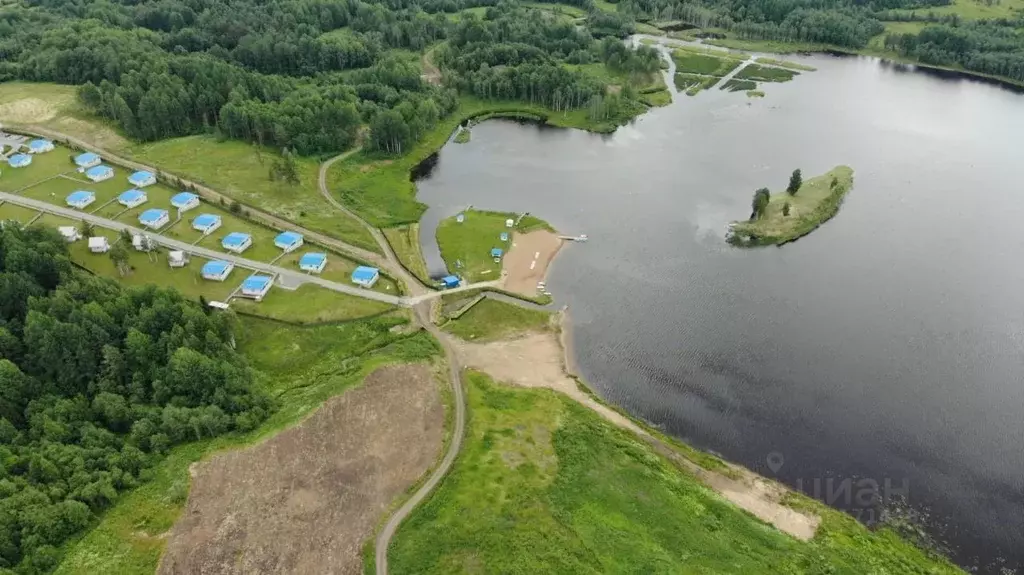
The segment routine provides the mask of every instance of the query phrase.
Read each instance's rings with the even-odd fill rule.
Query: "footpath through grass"
[[[543,330],[548,326],[551,316],[548,312],[529,309],[488,298],[484,298],[459,317],[446,323],[443,330],[467,341],[491,341],[526,332]]]
[[[844,196],[853,186],[853,170],[846,166],[837,166],[825,174],[805,180],[795,195],[784,191],[771,194],[769,203],[763,217],[752,221],[739,221],[732,224],[729,242],[739,245],[776,245],[786,243],[807,235],[836,214]],[[790,206],[789,216],[784,214],[786,203]]]
[[[390,329],[408,322],[403,316],[390,315],[370,320],[310,328],[290,327],[266,320],[242,319],[238,332],[240,348],[257,371],[259,384],[277,401],[275,413],[256,431],[187,444],[173,449],[168,457],[147,474],[145,483],[119,500],[84,537],[67,545],[65,558],[56,570],[57,574],[92,575],[98,573],[116,573],[120,575],[150,575],[155,572],[166,543],[166,534],[180,515],[189,493],[189,465],[218,451],[248,446],[299,422],[328,399],[359,383],[376,367],[392,363],[421,361],[439,354],[437,344],[422,331],[408,337],[395,333]]]
[[[511,246],[514,232],[524,233],[536,229],[551,229],[547,223],[533,216],[525,216],[520,220],[518,214],[475,210],[467,210],[464,214],[464,221],[459,223],[456,216],[447,218],[438,225],[436,236],[441,253],[449,271],[472,282],[499,279],[501,275],[502,259]],[[495,248],[502,250],[502,257],[495,258],[490,253]],[[507,227],[506,222],[510,219],[520,222],[515,228]],[[507,239],[501,240],[501,234],[507,234]]]
[[[470,414],[465,444],[456,465],[435,494],[401,526],[389,555],[392,573],[605,573],[773,573],[855,575],[870,573],[942,574],[959,572],[942,559],[932,559],[888,532],[870,533],[848,516],[827,509],[817,538],[804,544],[751,517],[657,455],[648,445],[599,418],[596,414],[549,390],[511,388],[495,384],[484,374],[469,371],[465,377]]]

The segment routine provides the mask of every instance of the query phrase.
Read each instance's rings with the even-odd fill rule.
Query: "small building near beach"
[[[86,152],[74,157],[74,163],[81,168],[89,168],[99,166],[102,160],[100,156],[94,153]]]
[[[503,254],[503,250],[500,248],[492,248],[490,252],[491,257],[495,259],[495,260],[499,260],[501,258]]]
[[[97,236],[88,238],[88,248],[91,253],[106,253],[110,248],[109,240],[105,237],[101,236]]]
[[[280,248],[286,252],[290,252],[302,246],[304,242],[303,236],[295,232],[287,231],[276,236],[274,242],[276,247]]]
[[[29,166],[32,162],[32,156],[25,154],[15,154],[9,158],[8,162],[11,168],[20,168]]]
[[[128,181],[137,188],[145,187],[156,183],[156,177],[153,173],[146,171],[138,171],[128,176]]]
[[[353,272],[351,276],[351,281],[355,284],[368,289],[373,287],[379,278],[379,269],[366,266],[358,266]]]
[[[180,212],[183,212],[199,206],[200,201],[198,195],[188,192],[181,192],[171,197],[171,205]]]
[[[205,279],[213,281],[224,281],[229,275],[233,269],[233,264],[226,261],[216,260],[212,260],[203,265],[201,269],[201,276]]]
[[[509,234],[506,232],[502,232],[499,237],[502,242],[508,242],[509,240]]]
[[[29,142],[28,147],[30,153],[35,154],[48,152],[54,150],[54,146],[53,142],[45,139],[36,139]]]
[[[250,235],[242,232],[232,232],[223,238],[222,243],[222,247],[227,250],[236,253],[242,253],[252,245],[252,239]]]
[[[85,172],[86,177],[91,181],[96,183],[110,179],[114,176],[114,169],[105,165],[100,165],[88,169]]]
[[[299,268],[303,271],[320,274],[323,270],[327,262],[327,255],[323,253],[311,253],[303,254],[299,261]]]
[[[119,203],[127,208],[133,208],[139,206],[147,201],[147,195],[144,191],[136,189],[131,189],[120,194],[117,199],[118,203]]]
[[[449,275],[442,278],[441,282],[444,288],[447,289],[458,287],[460,284],[460,277],[453,275]]]
[[[71,207],[82,210],[96,201],[95,192],[80,190],[73,192],[66,197],[66,204]]]
[[[161,228],[169,222],[169,214],[167,210],[154,208],[143,211],[139,218],[139,222],[146,227],[155,230]]]
[[[220,216],[213,214],[201,214],[192,221],[192,228],[201,232],[205,235],[208,235],[222,226],[222,219]]]
[[[260,301],[267,293],[270,289],[273,283],[273,278],[268,276],[252,275],[243,282],[241,288],[241,294],[246,297],[250,297]]]

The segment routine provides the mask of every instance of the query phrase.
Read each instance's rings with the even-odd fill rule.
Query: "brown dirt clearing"
[[[547,271],[563,242],[558,237],[555,233],[545,230],[537,230],[527,233],[514,235],[512,245],[503,261],[503,269],[506,273],[503,286],[505,290],[533,297],[538,295],[537,282],[544,281]]]
[[[57,108],[44,100],[36,98],[25,98],[0,105],[0,119],[7,122],[20,123],[34,123],[47,121],[55,117],[57,113]]]
[[[376,525],[391,503],[432,467],[442,447],[444,415],[439,386],[427,365],[384,366],[370,374],[362,385],[326,402],[317,412],[302,423],[250,448],[221,454],[195,465],[187,506],[174,528],[158,573],[265,573],[356,574],[363,573],[362,544],[373,536]]]
[[[464,365],[486,372],[496,380],[526,387],[540,387],[552,389],[562,393],[596,412],[614,425],[633,432],[664,456],[672,460],[698,477],[706,484],[734,504],[795,538],[806,541],[813,537],[820,522],[820,517],[802,513],[779,503],[786,489],[743,468],[730,466],[733,477],[703,469],[660,440],[648,433],[628,418],[604,405],[579,388],[575,380],[568,376],[563,349],[556,334],[548,332],[528,335],[520,338],[486,343],[470,343],[454,338],[450,339],[457,350],[457,356]]]

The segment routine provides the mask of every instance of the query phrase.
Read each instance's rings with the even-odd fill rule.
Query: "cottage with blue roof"
[[[448,289],[458,287],[460,284],[460,280],[458,276],[453,275],[449,275],[442,278],[441,282],[444,288]]]
[[[233,264],[227,261],[213,260],[203,265],[201,269],[201,276],[205,279],[215,281],[223,281],[226,279],[233,269]]]
[[[172,196],[171,201],[172,206],[182,212],[198,207],[200,202],[198,195],[188,192],[182,192]]]
[[[351,276],[351,281],[355,284],[367,289],[373,287],[379,278],[379,269],[366,266],[358,266],[353,272]]]
[[[252,242],[251,236],[249,234],[240,232],[232,232],[223,238],[222,243],[223,248],[234,253],[241,253],[251,246]]]
[[[145,187],[156,183],[156,177],[153,173],[146,171],[138,171],[128,176],[128,181],[137,188]]]
[[[274,239],[275,246],[283,250],[287,253],[292,251],[303,245],[304,240],[302,235],[295,232],[287,231],[276,236],[275,241]]]
[[[506,232],[501,232],[499,237],[502,242],[506,242],[509,241],[509,234]]]
[[[81,168],[89,168],[99,166],[102,160],[100,156],[94,153],[86,152],[74,157],[74,163]]]
[[[25,154],[15,154],[9,158],[8,162],[11,168],[19,168],[26,167],[32,163],[32,156]]]
[[[73,192],[67,196],[66,201],[68,206],[81,210],[96,201],[95,192],[79,190]]]
[[[146,227],[155,230],[161,228],[169,222],[169,215],[168,210],[153,208],[142,212],[139,217],[139,222]]]
[[[54,150],[54,146],[53,142],[45,139],[35,139],[28,143],[29,152],[33,154],[45,153]]]
[[[268,276],[253,275],[243,281],[241,288],[241,294],[246,297],[251,297],[259,301],[265,296],[272,286],[273,278]]]
[[[493,248],[490,252],[491,257],[495,259],[495,261],[499,261],[503,254],[503,250],[500,248]]]
[[[147,201],[147,195],[144,191],[136,189],[131,189],[120,194],[117,199],[118,203],[119,203],[127,208],[133,208],[139,206]]]
[[[100,165],[88,169],[84,172],[87,178],[94,182],[99,182],[107,180],[114,176],[114,169],[105,165]]]
[[[222,220],[220,216],[212,214],[201,214],[194,219],[192,223],[193,230],[194,229],[201,232],[205,235],[208,235],[222,226]]]
[[[299,266],[302,271],[319,274],[323,271],[327,262],[327,255],[323,253],[306,253],[299,259]]]

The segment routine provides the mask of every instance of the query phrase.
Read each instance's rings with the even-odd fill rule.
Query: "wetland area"
[[[668,432],[839,507],[870,524],[880,518],[879,497],[905,498],[960,565],[987,573],[1024,564],[1024,315],[1024,266],[1020,266],[1018,223],[1024,215],[1024,199],[1020,195],[1020,134],[1024,133],[1024,98],[992,83],[924,71],[871,58],[818,55],[786,58],[818,69],[785,83],[763,83],[763,99],[713,88],[653,110],[609,136],[500,120],[475,125],[471,142],[447,146],[418,172],[418,199],[429,206],[420,226],[421,245],[431,275],[444,271],[434,235],[438,222],[468,207],[535,214],[564,234],[588,234],[590,242],[562,249],[547,282],[558,306],[569,305],[576,365],[596,393]],[[751,193],[759,188],[783,189],[793,169],[819,175],[840,164],[853,167],[857,180],[837,215],[810,236],[781,248],[736,249],[724,241],[727,224],[749,214]]]

